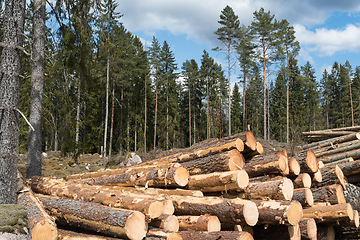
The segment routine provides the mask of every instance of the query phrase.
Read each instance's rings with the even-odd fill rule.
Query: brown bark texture
[[[275,153],[271,153],[273,154],[261,155],[257,155],[248,160],[248,164],[247,162],[244,166],[244,168],[247,172],[250,178],[267,174],[276,173],[280,173],[287,170],[288,168],[288,162],[287,158],[283,155],[279,155],[279,156]]]
[[[179,230],[182,231],[204,231],[208,232],[219,231],[221,230],[221,224],[217,216],[203,215],[201,216],[177,216],[177,217],[179,224]]]
[[[254,238],[248,232],[240,231],[237,232],[233,231],[223,231],[211,232],[191,231],[180,231],[179,233],[183,240],[204,239],[211,239],[232,240],[253,240]]]
[[[317,223],[335,223],[338,221],[345,221],[352,220],[353,218],[353,210],[350,204],[346,203],[347,204],[340,204],[324,206],[320,205],[315,205],[311,207],[303,209],[303,217],[306,218],[314,218]]]

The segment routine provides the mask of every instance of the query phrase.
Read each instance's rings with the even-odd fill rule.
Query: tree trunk
[[[319,167],[318,161],[315,155],[312,150],[307,150],[307,151],[302,153],[295,156],[295,159],[299,162],[301,170],[301,172],[312,173],[314,173],[318,171]]]
[[[110,131],[109,148],[109,157],[111,157],[112,149],[112,144],[113,132],[114,116],[114,112],[115,96],[115,81],[113,78],[113,82],[112,99],[112,107],[111,120]]]
[[[244,74],[243,93],[243,131],[245,132],[247,129],[247,124],[246,107],[246,89],[247,85],[246,80],[246,66],[244,64],[243,70]]]
[[[345,221],[352,220],[353,218],[353,210],[350,204],[346,203],[347,204],[340,204],[324,206],[320,205],[315,205],[311,207],[303,209],[303,217],[306,218],[314,218],[317,223],[322,223],[326,224],[331,223],[335,223],[339,221]]]
[[[232,133],[231,130],[231,82],[230,77],[231,67],[230,63],[231,65],[231,41],[229,41],[228,44],[228,128],[229,128],[228,133],[229,137]]]
[[[144,152],[146,155],[147,149],[147,143],[146,145],[147,141],[147,67],[145,70],[145,98],[144,117],[145,118],[144,121]]]
[[[347,163],[342,163],[338,165],[342,171],[345,176],[349,176],[359,174],[360,172],[360,160],[355,160],[357,161],[345,162]]]
[[[360,211],[360,188],[354,184],[346,183],[346,187],[347,187],[345,191],[344,190],[344,195],[347,203],[350,203],[353,209],[359,211]]]
[[[354,140],[360,140],[360,133],[353,133],[348,135],[347,135],[329,139],[304,145],[303,147],[302,145],[302,149],[306,150],[307,149],[311,149],[314,151],[325,147],[337,145],[337,144]]]
[[[322,181],[320,182],[313,182],[312,187],[319,187],[326,186],[334,184],[340,184],[346,191],[345,178],[343,172],[339,166],[337,165],[333,166],[329,166],[325,167],[319,169],[321,173],[322,177]]]
[[[61,223],[82,228],[88,230],[92,230],[96,229],[97,231],[111,236],[142,240],[145,236],[147,231],[147,225],[145,221],[145,216],[139,212],[107,207],[94,203],[90,203],[68,199],[61,199],[43,195],[38,198],[43,202],[45,209]]]
[[[157,127],[157,114],[158,98],[158,85],[156,81],[155,86],[155,113],[154,128],[154,144],[153,142],[154,146],[153,148],[155,151],[156,147],[156,143]]]
[[[310,188],[312,183],[310,175],[307,173],[301,173],[295,178],[291,178],[293,179],[294,187],[295,188]]]
[[[221,224],[217,216],[203,215],[201,216],[177,216],[177,217],[179,224],[179,230],[182,231],[204,231],[209,232],[220,231],[221,229]]]
[[[345,199],[343,189],[341,185],[339,184],[332,184],[334,185],[329,185],[317,188],[313,188],[311,189],[312,191],[314,202],[328,202],[332,205],[339,204],[343,204],[347,202]]]
[[[296,200],[297,201],[304,207],[308,207],[313,205],[314,201],[313,195],[311,190],[308,188],[296,188],[298,189],[294,189],[293,196],[292,195],[292,200]]]
[[[80,126],[80,110],[81,92],[81,76],[79,75],[78,85],[77,100],[77,105],[76,118],[76,122],[75,139],[75,159],[77,159],[79,151],[79,144]],[[106,147],[105,145],[104,147]],[[105,151],[106,153],[106,150]]]
[[[28,160],[27,169],[27,177],[29,178],[33,176],[41,176],[42,144],[42,114],[43,94],[44,76],[45,30],[45,2],[41,0],[34,0],[33,34],[32,59],[31,86],[30,103],[30,113],[29,120],[35,131],[29,130]]]
[[[22,50],[24,29],[25,13],[25,0],[6,0],[4,8],[3,28],[4,27],[2,39],[4,46],[1,53],[1,60],[0,67],[2,74],[0,81],[0,157],[0,183],[0,204],[15,204],[17,200],[16,190],[17,178],[18,151],[19,115],[17,111],[20,105],[20,81]]]
[[[70,230],[58,229],[59,235],[59,239],[57,240],[119,240],[119,238],[115,238],[103,236],[95,235],[91,234],[87,234],[71,231]]]
[[[229,151],[216,154],[205,157],[199,158],[186,162],[182,163],[181,166],[187,169],[191,175],[201,174],[205,174],[215,172],[219,172],[232,171],[239,170],[243,168],[245,164],[245,160],[243,156],[237,149],[234,149]]]
[[[191,146],[191,100],[190,95],[191,97],[190,90],[191,92],[190,87],[190,79],[188,79],[188,85],[189,103],[188,101],[189,105],[189,146]]]
[[[107,60],[107,68],[106,85],[106,98],[105,117],[104,138],[104,143],[103,156],[106,157],[107,149],[107,136],[108,120],[109,102],[109,76],[110,78],[109,73],[110,57],[110,53],[108,53]]]
[[[188,184],[188,189],[193,190],[200,190],[203,192],[218,192],[230,190],[244,190],[248,185],[249,181],[248,174],[243,170],[236,170],[238,171],[217,172],[206,174],[196,175],[190,176]]]
[[[261,155],[257,155],[251,158],[248,163],[245,164],[244,167],[250,178],[267,174],[274,173],[280,173],[285,172],[288,168],[288,159],[283,155],[277,155],[277,153],[271,153],[273,154]]]
[[[209,128],[209,118],[210,120],[209,113],[209,101],[210,103],[209,94],[209,82],[208,77],[209,79],[208,73],[206,77],[207,87],[207,139],[211,138],[210,137]]]

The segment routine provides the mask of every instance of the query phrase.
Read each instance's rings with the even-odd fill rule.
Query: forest
[[[204,50],[201,59],[188,59],[179,66],[168,42],[160,43],[154,35],[150,46],[145,46],[137,36],[128,31],[121,21],[122,13],[114,0],[94,1],[90,0],[72,1],[57,0],[47,3],[46,24],[42,136],[42,151],[60,151],[64,153],[85,153],[122,154],[132,151],[148,151],[156,149],[184,148],[210,138],[221,138],[250,128],[256,137],[297,144],[301,142],[301,132],[356,125],[360,125],[360,67],[347,62],[343,63],[334,62],[330,71],[325,70],[317,80],[313,66],[308,62],[303,66],[299,66],[297,61],[300,45],[296,39],[294,29],[286,19],[277,20],[274,15],[262,8],[253,13],[253,22],[248,26],[241,24],[237,15],[229,5],[219,13],[219,28],[214,30],[214,38],[218,38],[219,46],[212,50],[221,52],[229,61],[226,67],[221,66]],[[34,6],[32,2],[26,6],[24,49],[22,57],[20,111],[29,117],[30,99],[31,54],[32,50]],[[19,140],[19,150],[22,154],[28,150],[29,125],[20,117]],[[230,88],[230,67],[235,63],[241,70],[233,88]],[[5,15],[1,11],[1,25]]]

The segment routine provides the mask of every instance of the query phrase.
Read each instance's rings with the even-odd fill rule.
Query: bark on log
[[[290,179],[283,177],[279,178],[281,179],[266,181],[268,182],[258,182],[250,184],[248,186],[244,191],[243,193],[239,193],[239,196],[246,199],[262,199],[285,200],[291,200],[293,195],[293,191],[294,189],[292,181]]]
[[[360,173],[360,160],[356,160],[356,161],[349,162],[338,164],[338,165],[342,171],[345,176],[348,176],[358,174]]]
[[[179,188],[175,189],[170,189],[154,188],[138,187],[140,186],[132,187],[128,187],[112,186],[112,190],[117,190],[123,192],[135,192],[147,194],[166,194],[184,196],[193,196],[200,197],[204,196],[202,192],[197,190],[188,190]]]
[[[353,210],[350,204],[346,203],[347,204],[340,204],[324,206],[314,206],[307,208],[306,207],[303,211],[303,217],[306,218],[314,218],[317,223],[335,223],[338,221],[348,221],[353,219]]]
[[[315,188],[326,186],[334,184],[339,184],[344,188],[342,189],[346,190],[345,179],[343,172],[339,166],[337,165],[333,166],[327,166],[320,169],[320,170],[322,177],[322,181],[320,182],[313,182],[312,187]]]
[[[344,192],[342,186],[339,184],[332,184],[334,185],[330,185],[317,188],[311,188],[314,200],[314,202],[328,202],[333,205],[338,204],[342,204],[346,203],[345,197],[344,196]]]
[[[258,224],[266,224],[279,225],[283,224],[290,225],[297,225],[303,216],[303,209],[301,205],[298,201],[287,201],[265,200],[252,200],[257,206],[259,214]]]
[[[317,225],[317,240],[335,240],[335,234],[334,227],[331,225]]]
[[[314,172],[318,171],[319,167],[318,161],[315,155],[312,150],[307,150],[307,151],[297,155],[295,158],[298,162],[300,164],[301,172],[305,173],[316,173]]]
[[[159,228],[170,231],[174,232],[178,232],[179,228],[179,224],[178,219],[176,216],[168,214],[163,214],[156,218],[151,220],[149,224],[150,225],[154,227]]]
[[[303,146],[302,148],[305,149],[311,149],[315,151],[322,148],[335,145],[341,143],[354,140],[359,140],[360,138],[360,133],[354,133],[347,135],[329,139],[327,140],[320,141],[304,145]]]
[[[27,219],[27,211],[25,207],[21,205],[15,204],[0,204],[0,239],[9,240],[7,239],[14,240],[31,240],[31,233],[29,225],[29,221]]]
[[[256,142],[256,148],[257,149],[253,150],[246,146],[245,147],[244,151],[242,151],[242,153],[246,159],[252,157],[256,155],[262,154],[264,151],[262,144],[260,142]]]
[[[290,178],[293,180],[294,188],[310,188],[312,183],[310,175],[307,173],[302,173],[295,177]]]
[[[110,187],[85,185],[81,184],[72,184],[54,179],[41,177],[33,177],[28,182],[32,189],[36,192],[44,194],[81,200],[84,201],[99,203],[104,205],[113,207],[139,211],[150,217],[152,219],[160,216],[164,210],[164,202],[151,199],[143,199],[139,197],[134,197],[126,195],[122,192],[114,190]]]
[[[182,163],[181,166],[187,169],[190,175],[203,174],[211,173],[216,172],[233,171],[242,169],[245,164],[245,158],[237,149],[233,149],[233,150],[216,154],[201,158],[199,158],[186,162]]]
[[[201,215],[203,216],[177,216],[178,221],[179,225],[179,230],[182,231],[204,231],[209,232],[220,231],[221,229],[221,224],[219,218],[215,216],[205,215]]]
[[[299,202],[303,207],[308,207],[313,205],[314,201],[313,195],[311,190],[308,188],[296,188],[298,189],[294,189],[294,191],[293,195],[292,200],[295,200]]]
[[[58,229],[58,240],[117,240],[120,238],[116,238],[110,237],[102,236],[91,234],[87,234],[71,231],[70,230]]]
[[[147,225],[145,221],[145,217],[141,212],[112,208],[94,203],[90,203],[69,199],[61,199],[54,197],[42,195],[38,197],[43,203],[46,210],[60,222],[66,223],[66,224],[79,227],[88,230],[93,230],[95,229],[99,232],[117,237],[125,237],[131,239],[137,239],[141,240],[145,237],[147,230]]]
[[[294,226],[290,225],[289,226],[283,225],[274,225],[268,224],[270,225],[258,225],[254,227],[253,228],[254,235],[254,239],[269,240],[301,240],[301,236],[300,229],[298,224]]]
[[[100,185],[133,186],[139,186],[162,187],[183,187],[187,185],[189,177],[189,172],[178,164],[175,164],[170,167],[153,168],[134,171],[126,173],[120,174],[106,175],[95,178],[91,178],[78,180],[72,180],[69,182],[76,183],[86,184],[93,185]]]
[[[317,227],[316,222],[315,220],[311,218],[307,218],[300,221],[299,225],[301,234],[301,239],[308,240],[317,240]]]
[[[360,147],[360,140],[356,140],[352,141],[339,144],[338,145],[329,147],[324,149],[320,149],[316,151],[314,151],[315,154],[318,159],[321,159],[328,156],[335,155],[340,153],[347,152],[352,150],[357,149]]]
[[[351,239],[358,240],[360,237],[360,231],[358,228],[346,227],[340,226],[342,227],[335,227],[335,232],[336,240],[353,240]]]
[[[233,135],[224,138],[221,140],[227,141],[232,140],[238,138],[242,140],[244,144],[244,149],[241,151],[247,151],[246,149],[248,148],[255,152],[256,148],[257,141],[255,137],[251,131],[246,131],[244,132],[243,132]]]
[[[327,157],[325,157],[321,158],[321,162],[322,160],[325,164],[328,163],[336,161],[347,158],[351,157],[355,158],[360,156],[360,151],[359,149],[355,149],[347,152],[337,154]]]
[[[204,239],[211,239],[232,240],[253,240],[254,238],[248,232],[238,231],[223,231],[211,232],[191,231],[180,231],[179,233],[183,240]]]
[[[244,165],[244,168],[248,174],[250,178],[254,177],[268,174],[273,173],[280,173],[286,171],[288,168],[288,159],[283,155],[279,155],[278,157],[276,153],[271,153],[273,154],[261,155],[257,155],[248,160],[250,161]]]
[[[249,178],[249,184],[260,182],[264,182],[272,180],[270,179],[272,178],[268,175],[263,175],[265,176],[252,177],[254,178]]]
[[[346,183],[346,190],[344,190],[344,195],[347,203],[350,203],[353,209],[359,211],[360,211],[360,189],[359,187],[355,185],[350,183]]]
[[[146,238],[157,237],[161,237],[161,239],[170,240],[183,240],[179,233],[166,230],[157,228],[150,228],[146,235]]]
[[[188,189],[193,190],[200,190],[203,192],[217,192],[231,190],[239,190],[244,189],[248,186],[249,180],[248,173],[244,170],[236,170],[238,171],[216,172],[208,174],[194,175],[189,178]]]
[[[44,209],[41,203],[34,195],[32,191],[26,184],[23,178],[18,171],[18,194],[17,203],[25,207],[28,213],[27,217],[29,221],[32,237],[33,240],[57,240],[58,236],[57,228],[53,218],[48,215]]]

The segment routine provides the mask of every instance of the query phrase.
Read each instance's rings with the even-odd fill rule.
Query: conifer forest
[[[223,137],[250,129],[256,137],[291,143],[301,143],[301,132],[360,125],[360,66],[352,66],[350,62],[334,62],[330,71],[326,69],[320,76],[316,76],[314,68],[309,62],[300,67],[297,59],[300,49],[293,26],[285,19],[278,19],[269,11],[261,8],[253,13],[252,23],[247,26],[243,25],[231,7],[227,5],[219,14],[218,29],[214,29],[214,38],[218,39],[218,47],[213,49],[226,56],[226,65],[220,65],[204,50],[199,59],[189,59],[179,65],[168,41],[160,42],[154,36],[148,47],[122,24],[123,13],[114,0],[94,1],[90,0],[74,1],[47,1],[45,38],[42,137],[42,151],[60,151],[64,153],[87,153],[122,154],[132,151],[145,151],[188,147],[206,139]],[[30,1],[26,7],[24,41],[21,74],[20,110],[28,118],[30,110],[32,61],[34,3]],[[29,126],[24,118],[20,118],[19,137],[19,152],[28,152]],[[230,86],[230,73],[233,63],[238,65],[237,79],[231,79],[235,84]],[[4,21],[5,13],[1,11],[1,25]]]

